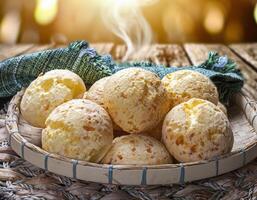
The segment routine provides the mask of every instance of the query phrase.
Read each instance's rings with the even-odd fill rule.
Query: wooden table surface
[[[209,51],[216,51],[223,55],[227,55],[231,58],[237,63],[238,67],[242,72],[245,78],[245,84],[244,88],[253,98],[257,99],[257,43],[245,44],[233,44],[229,45],[215,44],[188,44],[179,45],[175,44],[154,44],[149,47],[139,54],[137,52],[128,59],[139,60],[144,57],[151,61],[156,63],[160,63],[166,65],[176,66],[197,65],[205,60]],[[8,45],[0,44],[0,61],[10,57],[22,54],[34,52],[59,47],[59,45],[55,45],[51,44],[47,45],[23,44],[13,45]],[[115,60],[122,60],[125,54],[126,50],[125,45],[115,45],[111,43],[98,43],[90,45],[95,48],[96,48],[98,52],[102,54],[107,53],[112,55]]]
[[[50,175],[46,172],[42,172],[37,168],[17,157],[5,141],[8,135],[5,130],[4,117],[0,120],[0,199],[19,199],[23,198],[28,199],[41,199],[44,197],[48,199],[117,199],[180,199],[192,198],[193,199],[221,199],[253,199],[257,197],[257,160],[243,168],[219,177],[188,184],[184,186],[160,186],[145,188],[106,186],[98,184],[92,183],[71,182],[69,179],[55,175]],[[155,44],[150,47],[139,54],[132,55],[129,59],[138,60],[144,57],[151,61],[165,65],[178,66],[197,65],[205,60],[209,51],[216,51],[231,58],[236,62],[238,67],[242,72],[245,78],[244,90],[257,101],[257,43],[250,44],[233,44],[229,45],[213,44],[185,44],[181,45],[173,44]],[[59,47],[58,45],[42,45],[28,44],[8,45],[0,44],[0,61],[13,56]],[[115,60],[122,60],[126,51],[125,45],[116,45],[109,43],[91,44],[100,54],[107,53],[112,55]],[[8,166],[10,161],[12,166]]]

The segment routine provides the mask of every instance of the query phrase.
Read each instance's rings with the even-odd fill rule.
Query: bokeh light
[[[38,23],[41,25],[46,25],[50,23],[55,19],[58,9],[58,0],[37,0],[34,16],[37,23]]]
[[[187,38],[191,36],[194,31],[195,27],[195,25],[192,17],[189,13],[183,12],[183,7],[182,7],[178,5],[174,6],[170,6],[165,9],[162,22],[164,29],[169,39],[172,40],[172,38],[177,38],[177,40],[182,41],[180,42],[186,41]]]
[[[225,17],[220,6],[217,5],[219,4],[214,4],[210,6],[208,6],[208,7],[205,12],[206,12],[205,18],[203,22],[204,24],[205,29],[210,33],[213,34],[217,34],[221,32],[224,26],[225,21]]]
[[[121,10],[123,10],[127,17],[125,21],[132,22],[139,21],[130,13],[139,9],[152,30],[153,41],[159,43],[179,43],[190,42],[213,43],[250,42],[257,42],[257,2],[252,0],[196,0],[192,1],[184,0],[0,0],[0,43],[48,43],[54,41],[63,43],[81,39],[87,40],[90,42],[112,42],[118,44],[123,43],[122,39],[118,37],[112,29],[111,22],[105,23],[102,17],[114,11],[118,3]],[[139,28],[132,28],[129,32],[136,35]],[[129,29],[130,25],[125,22],[122,26]],[[103,7],[107,2],[108,6],[104,11]]]
[[[3,18],[0,25],[0,40],[4,41],[7,43],[15,43],[18,37],[20,25],[20,16],[18,12],[17,11],[13,11],[8,13],[3,17]]]
[[[254,13],[254,18],[257,25],[257,3],[255,4]]]

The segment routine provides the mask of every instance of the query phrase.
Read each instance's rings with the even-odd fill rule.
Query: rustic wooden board
[[[233,44],[228,46],[240,57],[248,63],[252,65],[252,67],[254,67],[257,71],[257,43],[253,43],[249,44]]]
[[[28,44],[12,45],[2,45],[1,43],[0,48],[0,61],[4,60],[5,59],[9,58],[13,56],[19,55],[24,53],[28,50],[33,46],[32,44]]]
[[[215,44],[208,44],[210,45],[202,44],[185,44],[184,46],[187,53],[191,61],[194,65],[197,65],[203,62],[207,58],[209,50],[210,51],[216,51],[222,54],[226,55],[232,59],[236,62],[238,67],[241,71],[245,78],[245,83],[244,87],[251,95],[252,96],[256,98],[257,96],[257,73],[252,67],[247,64],[242,60],[227,47],[223,45]]]
[[[112,49],[114,48],[114,44],[112,43],[94,43],[90,46],[96,49],[99,54],[107,54],[111,53]]]
[[[52,44],[46,44],[44,45],[32,45],[32,47],[28,49],[24,52],[24,54],[36,52],[50,49],[58,47],[56,45]]]
[[[190,63],[186,56],[186,55],[183,49],[180,45],[166,44],[155,44],[143,49],[142,51],[133,53],[128,59],[131,60],[148,60],[154,62],[158,64],[162,64],[166,66],[185,66],[190,65]],[[126,52],[126,48],[125,45],[117,45],[113,53],[114,59],[119,61],[123,60],[124,56]]]

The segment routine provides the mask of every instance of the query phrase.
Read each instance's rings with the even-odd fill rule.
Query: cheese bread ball
[[[160,80],[157,75],[149,71],[139,68],[129,68],[120,71],[111,76],[105,85],[104,102],[105,106],[107,106],[108,111],[115,123],[123,130],[130,133],[139,133],[144,131],[149,130],[154,127],[163,119],[165,115],[169,110],[169,102],[168,98],[167,93]]]
[[[218,102],[217,106],[227,117],[227,110],[225,106],[220,102]]]
[[[158,140],[161,141],[162,135],[162,133],[163,119],[157,126],[147,131],[140,133],[138,134],[140,134],[153,137]]]
[[[111,148],[108,152],[104,158],[102,162],[106,164],[111,164],[132,165],[148,165],[163,164],[167,164],[172,163],[172,159],[170,155],[163,144],[157,140],[151,137],[141,135],[133,134],[124,136],[118,137],[113,140],[113,143]]]
[[[233,145],[233,134],[231,130],[229,122],[226,116],[217,106],[210,102],[202,99],[194,98],[186,102],[180,104],[176,106],[169,112],[165,118],[162,131],[162,139],[166,147],[173,157],[181,162],[187,162],[210,159],[217,156],[230,152]]]
[[[83,80],[76,74],[70,71],[66,70],[52,70],[39,77],[30,84],[26,90],[21,101],[20,109],[23,116],[26,121],[33,126],[42,128],[45,127],[45,121],[48,116],[54,108],[65,102],[75,98],[81,98],[86,90]]]
[[[219,98],[218,92],[215,86],[209,78],[197,72],[189,70],[180,70],[175,72],[167,75],[162,79],[162,82],[164,86],[167,90],[169,94],[169,96],[173,105],[174,106],[186,101],[192,98],[198,98],[202,99],[207,100],[217,105]]]
[[[104,87],[107,81],[110,77],[105,77],[95,82],[84,95],[83,99],[84,98],[90,100],[100,105],[107,110],[106,105],[105,107],[103,97],[104,91]]]
[[[107,81],[110,77],[105,77],[95,82],[85,94],[84,94],[83,98],[86,99],[90,100],[100,105],[107,111],[108,111],[106,106],[104,105],[104,101],[103,97],[104,93],[104,87]],[[117,124],[113,123],[113,127],[115,131],[116,130],[120,131],[121,129]]]
[[[111,120],[107,112],[100,106],[92,101],[81,99],[74,99],[59,106],[50,114],[46,121],[46,127],[42,133],[42,148],[50,153],[54,153],[71,158],[93,162],[99,162],[110,148],[113,140],[113,129]]]

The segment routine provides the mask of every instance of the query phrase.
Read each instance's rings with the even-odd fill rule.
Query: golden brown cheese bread
[[[188,100],[192,98],[198,98],[202,99],[207,100],[217,105],[219,98],[218,92],[215,86],[209,78],[197,72],[189,70],[180,70],[175,72],[167,75],[162,79],[162,82],[168,93],[173,106],[177,105]]]
[[[224,106],[226,105],[224,105],[220,102],[218,102],[217,107],[227,116],[228,115],[227,110],[228,109]]]
[[[163,119],[157,126],[147,131],[139,133],[140,135],[144,135],[153,137],[158,140],[161,141],[162,135],[162,133]]]
[[[20,107],[22,115],[27,122],[33,126],[42,128],[45,127],[45,121],[48,116],[54,108],[65,102],[75,98],[81,98],[86,90],[83,80],[76,74],[70,71],[66,70],[52,70],[39,77],[30,84],[26,90],[22,98]]]
[[[140,135],[134,134],[123,136],[115,138],[111,148],[103,159],[102,163],[109,164],[135,165],[148,165],[163,164],[167,164],[172,163],[172,159],[170,155],[163,144],[157,140],[151,137],[147,136]]]
[[[100,105],[106,110],[107,110],[106,105],[105,107],[103,97],[104,91],[104,87],[107,81],[110,77],[105,77],[95,82],[84,95],[83,98],[90,100]]]
[[[113,140],[113,129],[111,120],[107,112],[99,105],[91,101],[83,99],[75,99],[67,102],[57,107],[49,116],[46,121],[46,128],[42,132],[42,148],[50,153],[54,153],[71,158],[93,162],[99,162],[110,148]]]
[[[108,110],[111,116],[115,123],[125,131],[131,133],[138,133],[149,130],[154,127],[158,125],[158,124],[169,110],[169,102],[168,98],[167,93],[160,80],[157,75],[153,73],[140,68],[129,68],[120,71],[111,76],[105,85],[104,99],[104,103]]]
[[[95,82],[84,95],[83,98],[86,99],[90,100],[100,105],[101,106],[108,112],[107,108],[108,107],[104,105],[104,87],[107,81],[110,77],[105,77]],[[117,124],[113,122],[113,126],[114,130],[122,131],[121,130],[121,129]],[[108,92],[107,90],[106,92]]]
[[[166,116],[164,122],[162,132],[162,139],[166,147],[173,157],[181,162],[188,162],[209,159],[230,152],[233,145],[233,134],[231,130],[229,122],[226,116],[217,106],[210,102],[202,99],[193,98],[193,99],[175,106]]]

